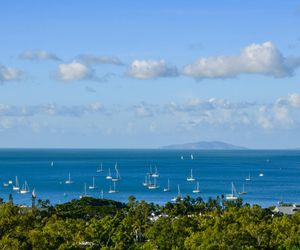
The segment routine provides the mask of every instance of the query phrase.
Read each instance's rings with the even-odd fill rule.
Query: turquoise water
[[[14,180],[17,175],[21,186],[26,179],[31,190],[35,187],[37,198],[48,199],[54,204],[68,201],[74,198],[78,198],[84,191],[84,183],[91,186],[94,175],[97,188],[93,190],[87,190],[88,195],[95,197],[101,197],[101,188],[104,192],[104,198],[126,201],[129,195],[133,195],[138,199],[161,204],[171,200],[177,193],[177,184],[180,184],[182,194],[197,197],[192,191],[197,183],[185,181],[192,167],[195,178],[199,181],[201,191],[199,195],[205,199],[219,195],[231,192],[231,182],[234,182],[236,189],[240,192],[244,183],[247,194],[241,197],[247,202],[259,204],[263,206],[275,205],[278,201],[293,202],[300,202],[300,151],[265,151],[259,150],[225,151],[141,150],[72,150],[67,149],[47,150],[1,149],[0,154],[0,197],[7,201],[10,192],[13,196],[14,202],[20,204],[31,204],[31,193],[22,195],[12,190],[12,186],[4,187],[2,183]],[[150,190],[145,188],[142,184],[150,165],[157,166],[159,175],[156,183],[160,185],[160,189]],[[116,161],[122,180],[117,183],[118,193],[108,194],[112,182],[105,179],[109,167],[113,172]],[[167,184],[169,177],[172,191],[167,193],[162,190]],[[74,183],[70,185],[65,185],[69,172]],[[102,162],[104,173],[95,172]],[[250,172],[252,182],[244,181]],[[260,172],[264,173],[264,177],[259,177]],[[53,160],[55,166],[50,166]],[[195,157],[192,161],[191,154]]]

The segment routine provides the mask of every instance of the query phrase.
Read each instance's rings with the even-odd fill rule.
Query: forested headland
[[[269,208],[262,208],[256,205],[243,204],[242,199],[235,202],[228,202],[221,197],[204,201],[200,198],[194,199],[188,196],[174,203],[167,203],[162,206],[137,200],[133,197],[129,197],[128,202],[124,203],[109,200],[86,197],[79,200],[73,200],[67,203],[53,206],[47,201],[40,200],[32,207],[23,207],[14,205],[12,200],[0,203],[0,249],[120,249],[239,249],[300,249],[300,213],[298,212],[291,216],[275,213]]]

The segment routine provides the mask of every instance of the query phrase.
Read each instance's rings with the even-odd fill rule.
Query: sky
[[[5,0],[0,3],[0,114],[0,148],[16,147],[21,148],[43,147],[48,148],[153,148],[173,144],[202,141],[222,141],[255,149],[266,148],[300,148],[300,2],[291,0],[273,1],[266,0],[190,1],[141,1],[137,0],[109,1],[82,0],[62,1],[57,0],[45,1],[30,0],[26,1]]]

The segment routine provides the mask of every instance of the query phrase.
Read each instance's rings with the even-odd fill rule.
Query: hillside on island
[[[201,142],[189,143],[181,144],[177,144],[165,146],[164,145],[163,149],[184,149],[211,150],[243,150],[247,149],[247,148],[219,141],[199,141]]]

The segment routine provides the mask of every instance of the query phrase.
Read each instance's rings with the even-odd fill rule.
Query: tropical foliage
[[[204,202],[201,198],[194,199],[187,197],[174,203],[168,203],[163,206],[147,203],[143,201],[138,201],[133,197],[129,197],[127,204],[119,202],[85,197],[80,200],[75,200],[61,205],[51,206],[49,201],[39,201],[32,208],[15,206],[11,198],[8,203],[0,202],[0,249],[139,249],[260,249],[300,249],[300,212],[290,216],[273,213],[271,209],[265,209],[256,205],[252,206],[245,204],[240,200],[236,202],[226,202],[221,196]]]

